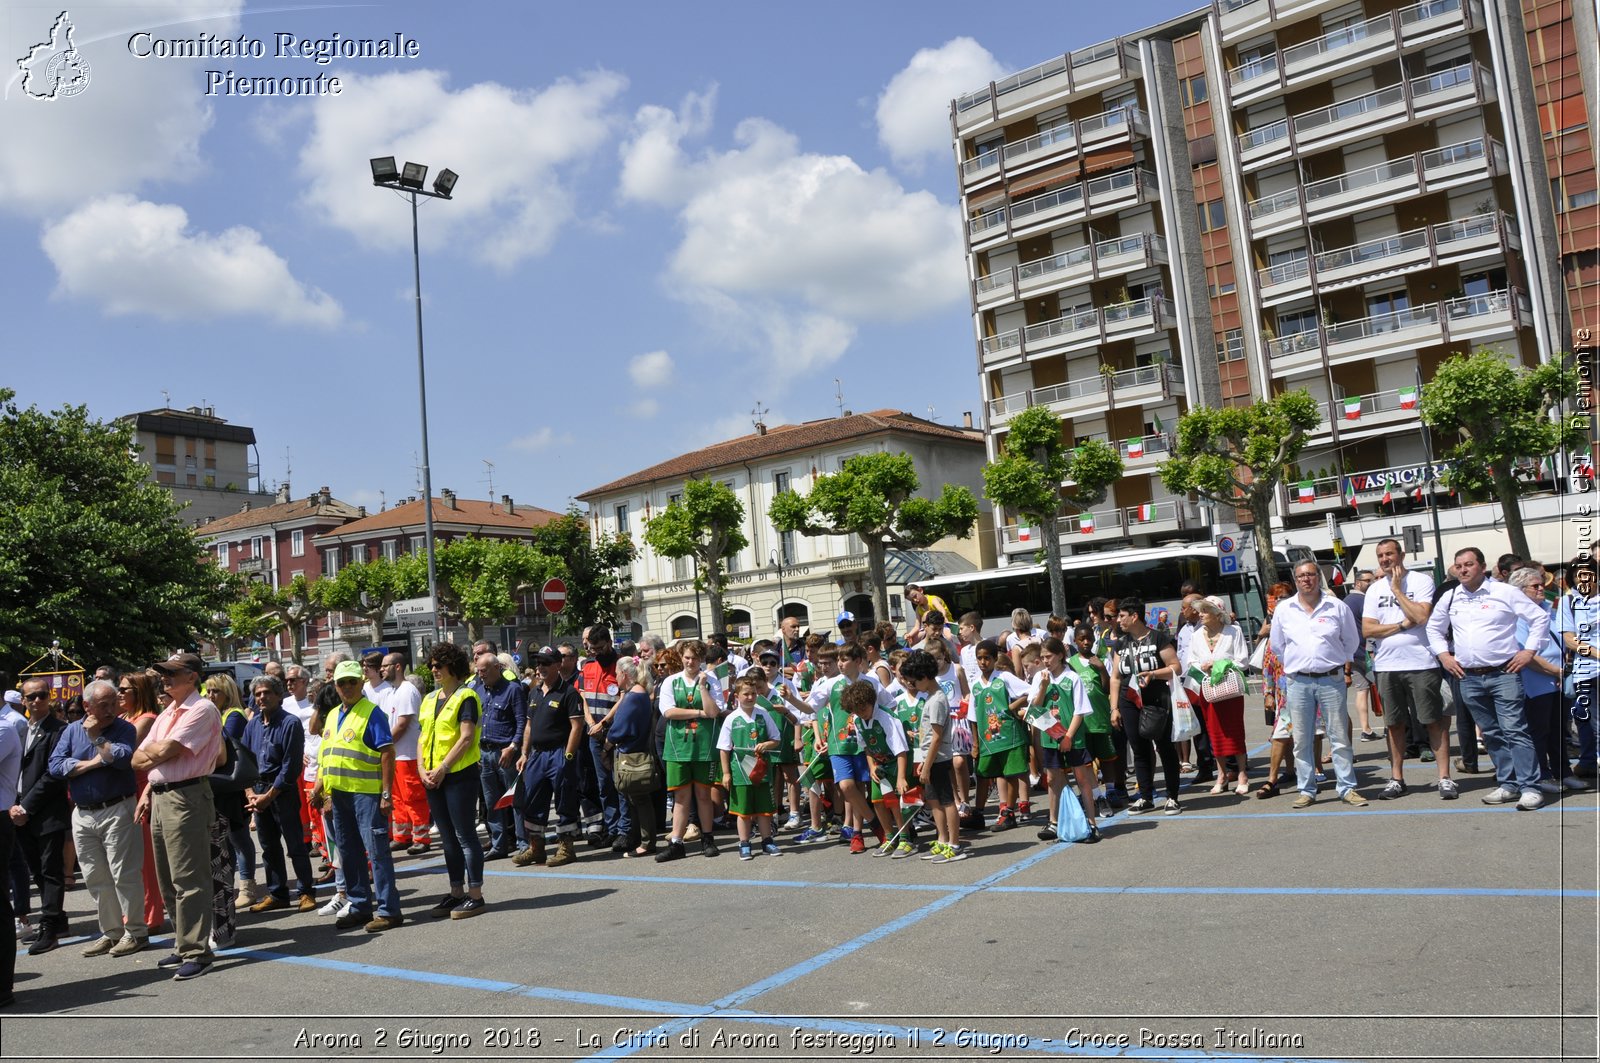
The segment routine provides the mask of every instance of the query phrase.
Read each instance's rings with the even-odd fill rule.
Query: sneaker
[[[204,975],[211,965],[209,962],[187,961],[180,965],[173,977],[174,981],[189,980]]]
[[[1008,808],[1001,811],[998,815],[993,828],[995,832],[1007,831],[1015,828],[1017,824],[1015,814],[1011,809]]]
[[[1090,844],[1097,843],[1101,840],[1102,836],[1096,824],[1090,824],[1088,836],[1082,840],[1082,844]]]
[[[1129,800],[1127,793],[1119,787],[1117,788],[1108,788],[1107,795],[1107,799],[1110,805],[1113,810],[1119,810],[1127,807]]]
[[[486,907],[486,902],[481,898],[475,898],[467,897],[450,915],[451,920],[460,920],[472,918],[482,913]],[[371,928],[369,924],[369,933]]]
[[[797,815],[791,815],[785,822],[782,829],[786,831],[797,831],[801,829],[801,821]]]
[[[216,952],[231,948],[236,944],[236,937],[233,933],[215,932],[210,935],[209,943],[212,951]]]
[[[1109,799],[1105,796],[1096,796],[1095,803],[1097,817],[1109,818],[1113,813]]]
[[[1376,741],[1380,738],[1376,732],[1368,730],[1360,731],[1360,737],[1362,741]]]
[[[141,938],[130,935],[126,935],[109,950],[109,955],[116,957],[126,956],[141,951],[146,947],[148,942],[146,938]]]
[[[173,953],[159,960],[156,965],[160,969],[176,969],[182,966],[185,962],[183,958],[177,953]]]
[[[752,847],[749,843],[741,843],[739,846],[739,859],[742,861],[749,861],[754,859],[754,855]]]
[[[485,852],[484,857],[486,863],[508,858],[512,855],[509,849],[491,847]]]
[[[705,857],[710,858],[718,856],[720,851],[713,837],[707,834],[703,834],[700,839],[702,854]]]
[[[1517,802],[1517,810],[1526,811],[1537,810],[1545,804],[1544,797],[1538,789],[1529,789],[1522,792]]]
[[[852,855],[865,852],[866,847],[863,838],[858,834],[853,834],[849,842],[849,849]]]
[[[822,831],[809,828],[805,828],[798,833],[793,840],[795,843],[800,844],[821,840],[825,836]]]
[[[332,916],[336,918],[345,915],[349,910],[351,903],[346,896],[337,894],[315,911],[318,916]]]
[[[946,847],[944,858],[942,861],[935,861],[944,863],[964,861],[971,856],[970,846],[958,846],[956,847]]]
[[[895,843],[889,840],[886,840],[875,848],[872,853],[873,858],[888,856],[892,854],[896,847]]]
[[[1313,777],[1316,784],[1320,785],[1327,782],[1327,777],[1325,773],[1321,771],[1316,771]]]
[[[1589,789],[1588,783],[1585,780],[1574,775],[1569,775],[1561,781],[1565,790],[1580,791]]]
[[[1394,800],[1409,793],[1409,787],[1400,779],[1391,779],[1379,793],[1376,798],[1385,801]]]
[[[914,849],[909,841],[901,841],[897,846],[895,851],[890,859],[902,859],[910,857],[914,853]]]
[[[401,926],[405,921],[403,915],[395,915],[391,916],[379,915],[364,924],[364,931],[370,934],[383,932]],[[452,913],[453,919],[456,913]]]
[[[430,846],[426,843],[412,844],[407,850],[408,855],[419,856],[427,855],[430,851]]]
[[[1482,798],[1483,803],[1491,805],[1499,805],[1517,802],[1520,796],[1517,792],[1506,787],[1497,787]]]
[[[465,895],[456,895],[446,894],[438,903],[428,910],[430,917],[437,919],[449,918],[453,911],[464,904],[466,900]]]
[[[1314,803],[1316,799],[1314,794],[1300,793],[1292,804],[1292,808],[1297,809],[1302,809],[1310,806]]]
[[[841,843],[849,843],[856,835],[856,830],[847,826],[841,826],[838,830],[838,836]]]
[[[762,851],[764,855],[776,857],[784,855],[776,839],[768,837],[762,844]]]
[[[921,855],[921,859],[928,861],[942,861],[946,848],[945,844],[941,842],[936,841],[930,845],[929,850]]]
[[[1461,758],[1458,758],[1453,762],[1454,770],[1461,774],[1482,774],[1484,773],[1475,760],[1469,764]]]
[[[1171,816],[1177,815],[1183,813],[1183,808],[1177,800],[1169,798],[1164,804],[1162,810],[1164,815]]]
[[[1356,807],[1366,807],[1369,803],[1367,800],[1354,790],[1349,790],[1340,796],[1340,800],[1344,803]]]
[[[1442,800],[1456,800],[1459,796],[1459,789],[1453,779],[1448,778],[1444,778],[1439,781],[1438,786],[1439,794]]]
[[[685,858],[686,854],[685,848],[682,842],[670,842],[656,857],[656,862],[663,863]]]
[[[102,936],[81,951],[81,955],[85,957],[94,957],[107,954],[119,943],[119,939],[108,936]]]
[[[686,830],[683,839],[685,842],[689,842],[699,840],[701,836],[701,831],[697,823],[690,823]]]
[[[1549,795],[1554,795],[1562,793],[1562,787],[1560,783],[1552,779],[1542,779],[1538,784],[1538,788],[1541,793]]]
[[[972,809],[966,814],[960,816],[958,822],[961,829],[968,831],[983,831],[987,829],[986,821],[981,809]]]
[[[1423,748],[1419,754],[1418,760],[1423,763],[1432,763],[1436,762],[1436,755],[1431,748]]]
[[[347,906],[343,914],[338,917],[334,924],[337,930],[347,930],[365,926],[372,918],[371,914],[357,911],[351,906]]]
[[[1131,802],[1127,807],[1127,813],[1131,816],[1146,814],[1154,810],[1155,806],[1152,800],[1141,797]]]
[[[1024,801],[1018,803],[1015,809],[1015,814],[1016,818],[1019,823],[1027,823],[1031,818],[1032,814],[1032,810],[1029,802]]]

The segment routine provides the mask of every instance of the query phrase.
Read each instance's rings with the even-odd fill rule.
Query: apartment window
[[[291,532],[291,539],[290,550],[291,556],[299,557],[304,555],[304,530],[295,530]]]
[[[1592,189],[1587,191],[1570,194],[1567,199],[1567,208],[1574,210],[1593,205],[1600,201],[1600,190]]]
[[[1317,317],[1315,310],[1306,309],[1298,311],[1280,311],[1277,316],[1278,326],[1278,336],[1283,337],[1317,331],[1318,326]]]
[[[392,562],[398,559],[398,541],[392,539],[383,541],[382,546],[382,555],[385,560]]]
[[[681,493],[668,494],[668,506],[681,502],[682,498]]]
[[[1208,99],[1208,89],[1206,77],[1203,73],[1192,78],[1186,79],[1181,82],[1181,92],[1183,105],[1187,107],[1199,105]]]
[[[411,536],[409,543],[409,552],[414,555],[425,551],[426,540],[424,536]]]
[[[1219,230],[1226,226],[1226,218],[1224,204],[1221,198],[1200,204],[1198,208],[1200,228],[1203,233]]]
[[[679,557],[673,559],[673,579],[676,581],[685,581],[691,578],[691,559],[687,557]]]
[[[796,556],[796,532],[792,531],[781,532],[779,537],[780,545],[780,560],[782,565],[787,566],[794,564]]]
[[[741,571],[740,554],[742,551],[732,555],[725,560],[724,571],[730,574]]]
[[[337,546],[324,550],[323,567],[323,576],[330,578],[334,577],[338,571],[340,551]]]
[[[1243,360],[1245,356],[1243,333],[1242,329],[1228,330],[1216,339],[1217,356],[1219,363]]]
[[[220,566],[227,567],[230,561],[230,545],[226,542],[219,542],[216,546],[217,559]]]
[[[623,535],[630,534],[629,515],[629,507],[627,503],[621,503],[614,506],[615,526],[616,532]]]
[[[264,552],[264,542],[262,537],[258,536],[251,539],[251,556],[258,559],[262,557]]]
[[[1403,290],[1397,290],[1392,292],[1370,295],[1366,297],[1367,316],[1374,316],[1392,313],[1407,309],[1409,305],[1408,294]]]
[[[363,544],[359,545],[351,545],[349,548],[349,557],[350,563],[355,564],[364,563],[367,559],[367,547]]]
[[[787,470],[774,471],[772,475],[774,494],[780,494],[790,489],[791,481],[791,473]]]

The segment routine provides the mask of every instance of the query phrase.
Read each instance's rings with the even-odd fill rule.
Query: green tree
[[[1587,438],[1585,417],[1567,415],[1563,407],[1577,396],[1578,374],[1567,356],[1531,369],[1512,364],[1495,352],[1481,351],[1470,355],[1458,355],[1442,363],[1421,391],[1420,412],[1425,425],[1457,440],[1439,456],[1446,462],[1445,485],[1475,502],[1493,496],[1501,506],[1512,551],[1524,557],[1531,555],[1520,509],[1519,489],[1514,470],[1519,459],[1540,460],[1565,448],[1584,447]]]
[[[1062,437],[1063,427],[1060,418],[1046,407],[1034,405],[1011,420],[998,459],[984,468],[985,496],[999,508],[1014,511],[1040,531],[1051,589],[1051,612],[1058,616],[1067,616],[1068,608],[1061,564],[1060,517],[1065,509],[1085,513],[1106,499],[1109,487],[1122,476],[1124,463],[1118,449],[1096,439],[1077,447],[1068,447]],[[1076,484],[1071,496],[1063,496],[1062,484],[1069,479]]]
[[[575,507],[565,514],[534,531],[534,545],[540,552],[563,561],[563,577],[567,586],[566,607],[555,618],[559,633],[575,633],[585,625],[599,623],[614,626],[620,621],[623,604],[632,595],[631,566],[637,553],[630,537],[622,535],[591,537],[589,522]]]
[[[916,495],[921,485],[912,458],[904,453],[875,452],[847,458],[839,473],[817,476],[809,494],[802,495],[791,489],[776,496],[769,507],[769,517],[778,531],[796,531],[809,536],[846,534],[860,537],[866,548],[877,616],[884,619],[889,615],[885,557],[889,547],[920,550],[948,536],[964,538],[971,534],[978,515],[978,501],[966,487],[946,483],[936,500]]]
[[[296,575],[285,587],[272,588],[263,583],[251,583],[246,592],[240,617],[247,618],[253,614],[256,618],[255,623],[269,632],[287,630],[291,637],[292,657],[296,664],[304,664],[305,633],[330,611],[324,600],[328,581],[321,579],[310,581],[303,575]]]
[[[131,424],[93,420],[82,405],[48,412],[16,405],[14,390],[0,388],[0,659],[16,667],[42,653],[58,638],[66,651],[90,667],[102,661],[142,664],[193,642],[229,600],[228,580],[181,522],[171,493],[147,479],[147,468],[133,459],[134,435]]]
[[[697,566],[697,581],[707,596],[711,611],[710,632],[725,631],[723,598],[727,560],[749,544],[743,529],[745,507],[730,487],[719,481],[691,479],[685,483],[682,497],[671,502],[666,509],[645,523],[644,541],[661,556],[674,559],[682,557],[693,558]]]
[[[1193,493],[1221,507],[1247,508],[1252,516],[1261,578],[1267,586],[1278,580],[1272,545],[1271,508],[1276,489],[1283,479],[1286,467],[1300,456],[1307,434],[1322,422],[1322,410],[1314,398],[1301,389],[1261,399],[1248,406],[1194,409],[1178,419],[1176,454],[1160,466],[1159,475],[1166,489],[1177,494]]]
[[[547,577],[560,570],[560,561],[543,553],[526,541],[506,539],[470,537],[437,545],[435,562],[440,609],[463,619],[472,640],[480,640],[485,624],[506,622],[516,617],[521,593],[540,585]]]
[[[330,610],[357,614],[368,625],[373,646],[382,641],[384,619],[395,602],[427,594],[426,564],[424,555],[405,555],[392,560],[382,557],[343,566],[332,578],[323,581],[322,601]]]

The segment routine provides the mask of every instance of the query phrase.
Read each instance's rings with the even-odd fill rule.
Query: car
[[[233,661],[229,662],[207,662],[204,667],[200,684],[202,688],[206,679],[215,674],[225,674],[232,678],[243,696],[247,696],[250,682],[256,677],[264,674],[264,665],[258,662]]]

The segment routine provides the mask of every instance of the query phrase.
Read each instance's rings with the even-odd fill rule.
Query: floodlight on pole
[[[417,196],[448,200],[458,177],[453,170],[443,170],[435,181],[434,192],[423,188],[429,166],[407,161],[402,170],[397,170],[394,156],[371,158],[370,165],[375,185],[400,191],[409,196],[411,201],[415,306],[421,428],[421,470],[423,482],[425,537],[429,600],[434,616],[434,641],[443,640],[437,585],[436,551],[429,451],[428,421],[420,275],[420,257]]]

